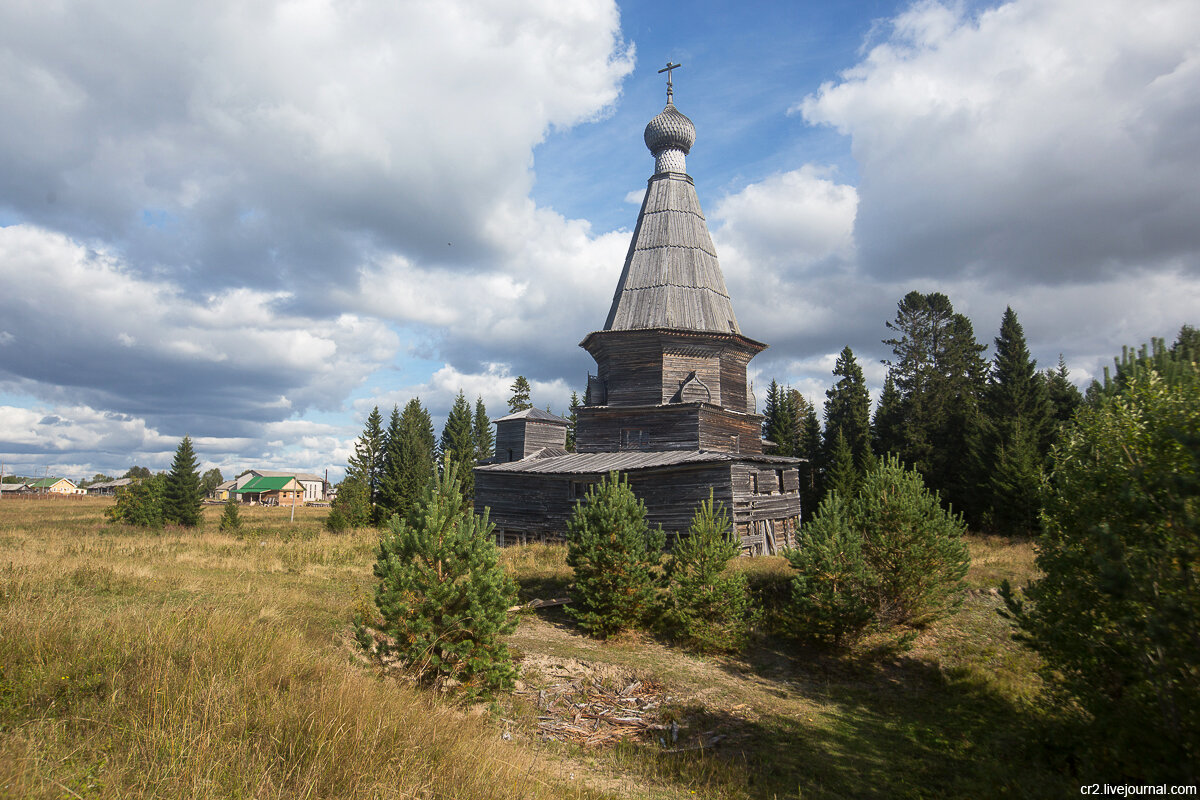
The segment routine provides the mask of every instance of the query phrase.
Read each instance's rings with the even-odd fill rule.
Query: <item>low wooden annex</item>
[[[524,412],[497,420],[497,458],[475,469],[476,511],[488,508],[500,543],[514,543],[561,538],[569,515],[591,485],[613,470],[626,475],[635,494],[645,503],[650,522],[672,532],[686,532],[697,505],[712,493],[729,511],[747,554],[773,553],[793,543],[800,512],[798,459],[764,454],[761,420],[747,377],[748,363],[767,346],[741,334],[685,159],[695,141],[695,125],[675,108],[670,90],[665,110],[647,125],[643,138],[656,160],[605,326],[579,343],[597,362],[596,374],[589,375],[584,405],[576,411],[575,453],[566,453],[566,420],[544,412]]]

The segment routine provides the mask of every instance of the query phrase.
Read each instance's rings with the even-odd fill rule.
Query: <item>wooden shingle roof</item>
[[[658,328],[740,334],[738,325],[709,232],[691,178],[679,172],[656,173],[650,180],[604,330],[621,330]]]
[[[521,419],[532,420],[556,424],[560,424],[566,426],[570,425],[570,421],[564,418],[543,410],[535,408],[529,408],[504,416],[493,421],[497,422],[501,422]]]

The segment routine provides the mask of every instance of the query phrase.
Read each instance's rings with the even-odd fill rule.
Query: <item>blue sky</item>
[[[907,290],[944,291],[990,344],[1006,305],[1015,308],[1039,364],[1052,367],[1060,353],[1082,385],[1126,345],[1175,334],[1200,308],[1200,8],[1188,0],[1016,0],[1006,3],[646,3],[447,0],[436,2],[339,4],[328,0],[90,5],[83,2],[0,6],[0,383],[0,458],[11,473],[119,474],[134,463],[164,469],[180,437],[191,434],[203,463],[231,474],[252,466],[339,472],[368,411],[420,396],[439,422],[460,388],[499,415],[516,374],[531,378],[535,402],[561,410],[594,365],[576,343],[603,323],[652,162],[641,131],[666,100],[662,65],[675,61],[676,104],[698,127],[689,163],[744,333],[772,345],[751,364],[755,381],[791,383],[820,404],[838,351],[851,345],[876,392],[884,379],[884,325]]]

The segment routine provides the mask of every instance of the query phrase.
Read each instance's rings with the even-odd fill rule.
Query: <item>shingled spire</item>
[[[577,412],[576,445],[579,453],[634,448],[695,448],[762,453],[754,399],[747,380],[747,363],[766,346],[741,334],[691,178],[685,173],[685,159],[695,141],[694,123],[675,108],[670,87],[666,108],[647,125],[643,136],[657,167],[650,180],[605,327],[588,335],[581,343],[597,362],[597,374],[589,377],[584,407]]]
[[[668,329],[704,332],[740,333],[714,247],[691,179],[686,173],[685,158],[695,141],[695,127],[691,120],[676,109],[670,92],[665,109],[645,127],[644,141],[655,158],[655,172],[649,182],[604,330]]]

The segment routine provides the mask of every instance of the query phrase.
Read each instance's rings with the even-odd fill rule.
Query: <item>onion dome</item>
[[[691,120],[683,114],[669,101],[663,111],[649,122],[645,129],[644,136],[645,143],[653,155],[657,156],[665,149],[680,149],[686,156],[695,142],[696,134],[695,127]]]
[[[663,111],[647,124],[644,134],[644,141],[656,160],[655,174],[670,173],[686,173],[685,155],[689,153],[696,137],[694,125],[690,119],[677,110],[669,98],[667,104]]]

